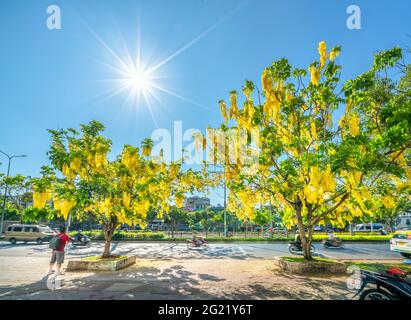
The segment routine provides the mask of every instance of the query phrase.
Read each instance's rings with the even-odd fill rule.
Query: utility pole
[[[227,209],[226,211],[227,203],[227,193],[226,174],[226,167],[224,164],[224,170],[222,171],[210,171],[210,173],[219,173],[219,174],[223,173],[224,177],[223,178],[224,184],[223,182],[224,198],[223,202],[224,224],[224,236],[227,237]],[[217,167],[217,165],[213,165],[216,167]]]
[[[227,220],[226,203],[226,193],[227,189],[226,182],[226,166],[224,166],[224,237],[227,237]]]
[[[8,185],[6,182],[5,187],[5,189],[3,201],[2,206],[2,213],[0,223],[0,236],[3,234],[4,218],[5,213],[6,201],[8,190]],[[0,150],[0,152],[8,158],[8,165],[6,178],[8,178],[10,174],[11,162],[11,161],[13,158],[17,158],[28,157],[25,155],[15,155],[11,156],[4,152]]]

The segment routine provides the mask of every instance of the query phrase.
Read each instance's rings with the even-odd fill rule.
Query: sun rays
[[[154,124],[158,127],[155,115],[155,110],[166,108],[165,97],[173,97],[191,105],[208,110],[210,109],[196,102],[180,93],[173,91],[168,83],[163,80],[171,78],[158,72],[173,60],[216,29],[237,11],[241,5],[231,11],[190,41],[163,59],[160,55],[156,57],[159,62],[151,64],[143,59],[144,49],[148,49],[142,45],[141,37],[141,27],[139,22],[137,28],[134,53],[131,49],[131,46],[127,45],[121,33],[118,36],[120,46],[110,46],[99,34],[86,24],[87,28],[104,50],[108,59],[92,59],[97,63],[101,64],[108,74],[107,78],[95,81],[106,84],[110,87],[98,97],[100,103],[105,103],[118,96],[123,97],[123,106],[133,109],[137,112],[143,107],[147,108]]]

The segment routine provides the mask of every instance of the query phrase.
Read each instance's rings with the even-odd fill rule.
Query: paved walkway
[[[135,266],[116,272],[85,272],[67,273],[59,278],[61,282],[53,282],[54,277],[44,277],[44,272],[32,271],[30,276],[22,277],[7,282],[5,278],[0,279],[0,299],[140,299],[280,299],[346,299],[350,297],[350,293],[345,286],[346,276],[329,278],[290,276],[281,272],[271,260],[252,259],[242,260],[233,259],[215,260],[196,259],[192,260],[165,260],[161,261],[145,259],[137,262]],[[19,274],[24,275],[25,267],[21,266]],[[45,269],[39,265],[37,260],[36,269]]]
[[[347,276],[327,278],[290,276],[281,272],[275,265],[272,257],[289,255],[286,243],[264,244],[257,243],[237,244],[211,244],[209,249],[188,249],[185,244],[167,243],[118,243],[113,245],[113,252],[119,254],[137,255],[137,265],[118,272],[85,272],[67,273],[55,283],[52,277],[45,277],[50,254],[47,245],[30,245],[20,244],[16,246],[0,243],[0,299],[343,299],[350,298],[352,293],[348,291],[345,284]],[[381,259],[400,258],[391,253],[385,244],[349,244],[345,252],[332,253],[343,257],[370,258],[377,256]],[[102,243],[97,243],[91,248],[80,248],[67,250],[67,260],[102,253]],[[318,251],[324,256],[321,249],[317,246]]]

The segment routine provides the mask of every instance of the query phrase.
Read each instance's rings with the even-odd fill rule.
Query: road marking
[[[141,286],[145,285],[145,283],[134,284],[126,283],[115,283],[111,285],[103,290],[104,291],[124,292],[126,292],[137,288]]]

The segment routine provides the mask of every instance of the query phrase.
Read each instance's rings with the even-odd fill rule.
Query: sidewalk
[[[2,272],[0,276],[0,299],[153,299],[346,299],[351,297],[350,293],[346,288],[345,282],[347,277],[314,277],[292,276],[282,273],[274,264],[273,260],[235,259],[211,260],[198,259],[190,260],[156,260],[142,259],[137,261],[136,265],[118,272],[85,272],[67,273],[61,277],[61,288],[56,290],[48,290],[45,274],[47,263],[47,258],[25,258],[24,265],[13,259],[8,260],[7,267],[1,262]],[[29,272],[26,266],[30,266]]]

